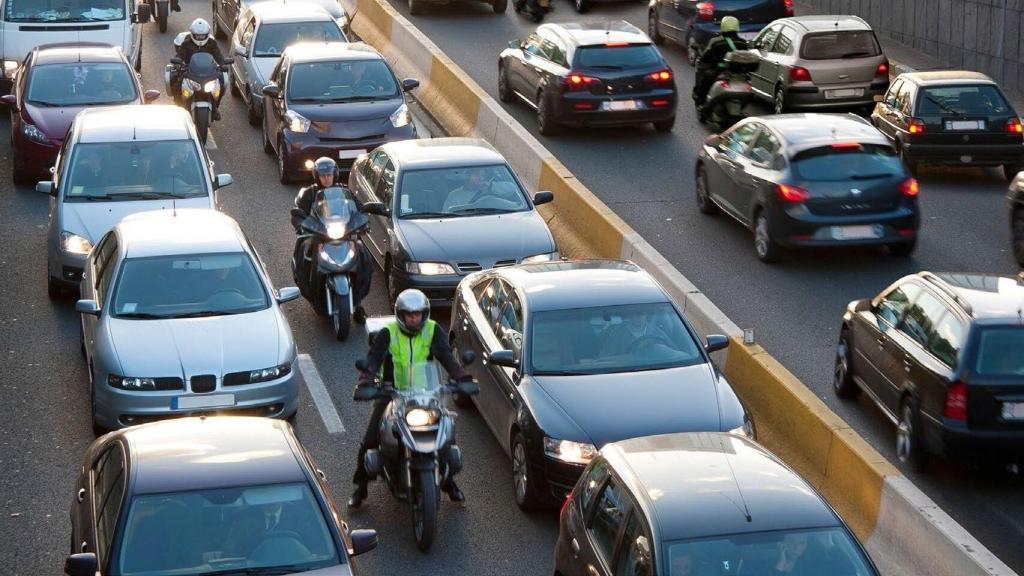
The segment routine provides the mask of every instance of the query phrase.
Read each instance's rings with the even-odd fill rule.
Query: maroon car
[[[17,184],[39,176],[47,177],[71,123],[78,112],[87,107],[148,103],[158,98],[161,92],[154,90],[143,91],[139,78],[120,49],[106,44],[68,44],[40,45],[29,53],[15,77],[12,92],[0,98],[11,109],[11,132],[13,155],[12,177]]]

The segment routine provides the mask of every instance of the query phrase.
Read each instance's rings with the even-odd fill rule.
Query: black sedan
[[[499,56],[498,95],[504,103],[519,99],[536,109],[540,134],[555,135],[562,125],[591,126],[636,125],[652,123],[659,132],[671,131],[675,121],[677,91],[672,71],[658,50],[641,30],[623,21],[603,23],[563,23],[542,25],[525,40],[513,40]]]
[[[348,531],[329,492],[326,481],[286,422],[258,417],[200,417],[164,421],[121,430],[98,438],[86,451],[71,507],[72,547],[64,569],[70,576],[100,576],[106,574],[282,574],[353,575],[351,557],[371,550],[378,544],[375,530]]]
[[[778,260],[783,247],[885,245],[893,256],[907,257],[915,249],[919,224],[918,182],[911,177],[886,139],[866,121],[854,115],[814,114],[790,114],[746,119],[720,135],[709,135],[700,151],[695,170],[697,207],[708,216],[723,211],[754,231],[754,248],[759,259],[766,262]]]
[[[458,350],[473,350],[483,361],[469,367],[480,384],[480,393],[472,400],[511,459],[517,505],[525,509],[562,500],[586,465],[606,443],[649,434],[692,431],[733,431],[753,437],[753,424],[732,388],[711,362],[708,353],[727,347],[725,336],[710,336],[703,343],[660,285],[648,274],[628,261],[564,261],[521,266],[472,275],[459,285],[451,319],[453,343]]]
[[[553,200],[552,192],[539,192],[531,198],[505,159],[482,140],[462,138],[434,138],[390,143],[358,159],[349,175],[349,185],[356,200],[370,216],[370,230],[363,240],[384,272],[386,290],[391,303],[403,289],[414,288],[422,290],[434,306],[448,306],[457,285],[466,275],[480,270],[525,263],[555,260],[559,257],[553,237],[535,206]]]
[[[1009,190],[1008,197],[1010,212],[1010,217],[1012,244],[1013,253],[1020,266],[1024,267],[1024,174],[1018,173],[1011,185]]]
[[[685,433],[639,438],[606,445],[586,470],[562,507],[555,557],[556,573],[562,576],[711,576],[752,575],[879,576],[876,568],[845,522],[804,479],[759,445],[741,436],[717,433]]]
[[[382,55],[371,47],[360,43],[327,42],[295,45],[286,49],[271,74],[267,85],[263,87],[263,136],[265,152],[277,155],[279,178],[285,184],[313,166],[312,162],[321,155],[336,158],[341,169],[348,169],[358,156],[386,142],[416,138],[417,134],[404,94],[420,85],[416,79],[406,79],[399,83]]]

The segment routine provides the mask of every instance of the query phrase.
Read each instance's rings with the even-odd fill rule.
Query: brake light
[[[714,17],[714,11],[715,7],[713,2],[701,2],[696,5],[698,19],[706,21],[712,21]]]
[[[888,77],[889,70],[889,66],[887,62],[885,63],[879,64],[876,70],[876,77]]]
[[[796,81],[811,81],[811,76],[808,70],[806,68],[795,66],[790,68],[789,72],[789,76],[791,80]]]
[[[605,46],[608,47],[624,47],[629,45],[629,43],[624,41],[609,41],[611,42],[606,42]]]
[[[947,389],[943,414],[947,418],[962,421],[966,421],[967,417],[968,397],[968,391],[967,384],[962,381],[958,381],[951,384]]]
[[[786,17],[790,17],[794,16],[794,4],[793,0],[782,0],[783,5]]]
[[[669,105],[670,101],[666,99],[655,99],[651,101],[652,106],[657,107],[665,107]]]
[[[922,134],[926,131],[926,127],[923,121],[919,119],[915,118],[911,118],[908,123],[908,134]]]
[[[831,148],[836,149],[844,150],[845,149],[861,149],[861,144],[857,142],[836,142],[831,145]]]
[[[570,90],[583,89],[587,87],[600,82],[599,78],[592,77],[576,72],[570,72],[563,80],[563,85]]]
[[[594,104],[589,102],[578,102],[573,104],[573,108],[576,110],[590,110],[594,108]]]
[[[647,79],[654,82],[668,82],[672,80],[672,74],[671,70],[666,69],[652,73],[647,75]]]
[[[799,187],[785,184],[777,184],[776,187],[778,193],[781,199],[786,202],[797,203],[805,201],[809,198],[809,194],[807,190]]]
[[[915,178],[911,177],[900,183],[899,188],[900,191],[904,196],[913,198],[919,196],[919,183]]]
[[[1014,117],[1007,121],[1006,126],[1006,131],[1015,134],[1024,134],[1024,128],[1019,117]]]

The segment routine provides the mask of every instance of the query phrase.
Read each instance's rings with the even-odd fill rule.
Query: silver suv
[[[759,56],[760,63],[751,80],[752,87],[758,96],[772,103],[776,114],[791,109],[871,109],[889,87],[889,64],[871,27],[860,17],[849,15],[820,15],[779,19],[767,26],[750,45]]]

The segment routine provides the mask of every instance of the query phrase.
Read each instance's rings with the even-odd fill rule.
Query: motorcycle
[[[447,407],[447,395],[454,393],[471,396],[480,392],[476,382],[457,382],[450,379],[444,385],[437,362],[423,362],[410,367],[411,385],[408,390],[401,391],[375,380],[375,386],[356,387],[355,400],[369,401],[389,397],[390,402],[381,421],[379,446],[366,452],[364,463],[369,479],[382,475],[393,496],[409,504],[413,531],[417,546],[422,551],[428,551],[434,541],[442,486],[462,469],[462,454],[457,445],[452,444],[455,430],[455,416]],[[372,339],[376,330],[370,331],[373,324],[378,331],[390,318],[369,318],[366,323]],[[462,357],[463,364],[471,364],[475,358],[472,352],[466,352]],[[358,370],[366,374],[366,362],[361,359],[355,363]]]
[[[219,100],[221,91],[228,81],[228,67],[234,62],[233,58],[226,58],[221,66],[217,65],[212,55],[205,52],[199,52],[192,56],[182,76],[183,60],[174,56],[164,70],[165,87],[168,94],[174,94],[173,82],[180,77],[180,96],[175,99],[178,104],[190,110],[200,141],[205,145],[213,116],[213,111]]]
[[[170,11],[169,0],[145,0],[145,4],[149,4],[154,18],[157,21],[160,33],[166,33]]]
[[[292,259],[292,274],[303,295],[320,315],[330,316],[335,337],[342,341],[348,338],[354,308],[354,278],[357,273],[369,273],[360,269],[361,257],[359,237],[369,227],[369,220],[338,185],[322,190],[322,199],[315,203],[308,217],[297,207],[291,210],[293,225],[299,233]]]
[[[538,23],[544,18],[544,15],[553,10],[550,0],[514,0],[513,6],[516,13],[522,13],[531,18],[533,22]]]
[[[724,68],[712,86],[703,105],[697,105],[698,119],[703,123],[713,123],[723,130],[731,126],[738,121],[752,114],[748,113],[748,105],[756,99],[750,81],[750,75],[757,69],[759,58],[755,53],[743,51],[734,51],[727,54],[723,63]]]

